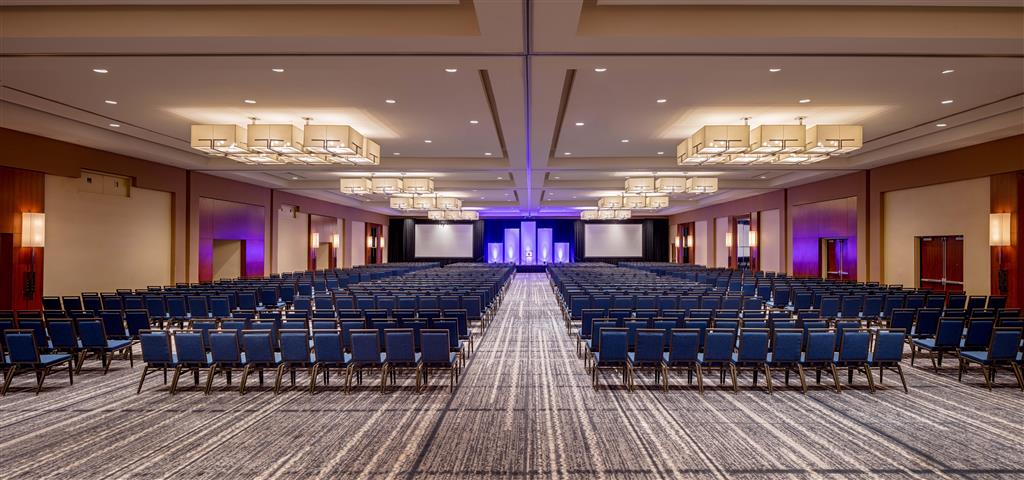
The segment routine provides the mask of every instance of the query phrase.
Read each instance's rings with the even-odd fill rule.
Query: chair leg
[[[46,367],[41,371],[37,373],[37,387],[35,393],[37,396],[41,392],[42,386],[44,381],[50,370],[50,367]]]
[[[805,376],[805,372],[803,366],[798,364],[797,367],[801,385],[802,393],[806,394],[807,388]]]
[[[249,374],[251,370],[251,365],[246,365],[243,370],[240,380],[240,385],[239,389],[240,395],[244,395],[246,387],[246,381]]]
[[[180,376],[182,372],[182,367],[180,366],[175,367],[175,368],[171,383],[170,392],[171,395],[174,395],[176,391],[176,387]]]
[[[310,394],[315,394],[315,388],[317,375],[320,365],[315,363],[308,371],[310,383],[309,390],[310,388]]]
[[[385,394],[386,392],[387,381],[388,371],[388,365],[384,364],[381,368],[382,373],[381,374],[381,394]]]
[[[634,378],[635,372],[628,362],[624,368],[623,366],[624,374],[625,381],[628,393],[634,391]]]
[[[661,365],[662,375],[662,379],[663,391],[668,391],[669,385],[669,378],[670,370],[667,366]]]
[[[962,377],[966,367],[965,362],[962,358],[959,359],[958,372],[958,382],[962,382]]]
[[[864,366],[864,370],[867,378],[867,382],[869,387],[869,391],[873,394],[875,390],[874,383],[872,377],[871,367],[865,364]]]
[[[70,360],[67,363],[67,369],[69,377],[69,385],[73,385],[74,377],[72,365],[73,361],[72,363]]]
[[[1024,392],[1024,374],[1022,374],[1021,368],[1015,364],[1010,364],[1013,370],[1017,380],[1019,388]]]
[[[208,376],[206,380],[206,386],[203,394],[209,394],[212,387],[214,377],[217,372],[219,368],[217,364],[213,364],[208,371]]]
[[[986,385],[989,391],[993,390],[992,389],[989,372],[989,368],[983,365],[982,370]]]
[[[911,365],[913,368],[916,357],[917,348],[913,346],[911,348]]]
[[[107,374],[112,363],[114,358],[114,352],[112,351],[107,354],[100,354],[104,356],[103,371],[103,375]]]
[[[831,370],[836,390],[837,393],[841,393],[841,387],[840,382],[838,376],[838,372],[837,368],[833,363],[831,366]]]
[[[902,384],[905,391],[905,393],[909,393],[905,379],[900,364],[897,363],[896,366],[898,375],[899,375]]]
[[[280,386],[284,372],[285,364],[281,364],[277,369],[275,377],[274,392],[276,396],[279,392]]]
[[[5,396],[9,386],[15,375],[17,369],[17,365],[13,365],[9,370],[6,375],[3,383],[2,390],[0,390],[0,396]]]
[[[737,372],[735,365],[729,364],[729,370],[733,386],[733,393],[738,393]]]
[[[767,385],[768,393],[772,395],[773,385],[772,387],[771,369],[766,363],[764,366],[765,380]]]
[[[699,393],[703,395],[704,391],[703,377],[702,368],[700,365],[697,365],[696,372],[698,387]]]
[[[137,390],[137,394],[141,393],[141,391],[142,387],[147,375],[149,367],[148,366],[148,365],[144,367],[139,384]]]

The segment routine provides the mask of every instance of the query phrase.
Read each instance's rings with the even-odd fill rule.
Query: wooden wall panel
[[[245,265],[244,276],[264,276],[265,220],[264,206],[247,204],[203,197],[198,199],[198,265],[199,281],[213,281],[213,245],[215,240],[240,240],[244,242],[244,261]]]
[[[846,198],[798,205],[791,208],[792,230],[792,254],[793,276],[820,276],[820,238],[841,238],[847,240],[846,254],[843,260],[844,269],[850,272],[850,280],[858,279],[857,264],[857,197]]]
[[[309,215],[309,229],[307,241],[311,241],[311,236],[314,232],[319,235],[320,243],[330,243],[333,235],[341,233],[338,228],[338,219],[334,217],[312,214]],[[316,269],[316,258],[315,254],[318,246],[310,244],[307,253],[309,269]],[[330,268],[337,268],[337,253],[332,245],[331,251]]]
[[[1024,281],[1020,278],[1024,272],[1020,252],[1020,248],[1024,241],[1024,229],[1020,228],[1020,217],[1024,196],[1022,190],[1024,183],[1024,173],[1017,173],[1003,174],[991,176],[991,213],[1011,213],[1011,245],[1003,247],[991,247],[992,270],[991,275],[991,291],[993,295],[1007,295],[1008,306],[1020,307],[1024,298]],[[1005,290],[1000,290],[999,269],[1005,270]]]
[[[0,287],[6,291],[0,297],[0,309],[40,309],[43,286],[43,260],[45,248],[36,248],[33,256],[33,249],[21,247],[21,231],[22,213],[37,213],[44,212],[44,199],[45,177],[43,173],[7,167],[0,167],[0,234],[11,234],[10,240],[4,243],[7,248],[0,254],[6,257],[0,264],[10,264],[10,268],[0,272]],[[34,272],[34,293],[30,296],[24,296],[24,290],[27,272]]]

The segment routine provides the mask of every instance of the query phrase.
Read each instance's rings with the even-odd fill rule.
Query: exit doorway
[[[919,286],[923,289],[946,292],[960,292],[964,291],[963,264],[963,235],[955,236],[941,236],[919,237]]]
[[[848,239],[844,238],[822,238],[820,247],[821,255],[820,254],[822,278],[832,280],[842,281],[851,279],[851,269],[856,265],[850,265],[848,248],[849,244]]]

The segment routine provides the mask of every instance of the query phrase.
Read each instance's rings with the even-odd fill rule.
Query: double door
[[[824,252],[824,278],[832,280],[851,280],[851,274],[849,270],[856,265],[848,265],[847,254],[848,243],[847,239],[841,238],[828,238],[822,240],[822,249]]]
[[[956,292],[963,292],[963,236],[933,236],[931,237],[920,237],[919,242],[919,282],[920,288],[937,291]]]

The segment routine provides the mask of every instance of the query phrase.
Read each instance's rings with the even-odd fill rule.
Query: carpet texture
[[[840,395],[823,385],[804,395],[796,388],[784,388],[779,374],[774,395],[750,387],[750,373],[741,375],[739,394],[717,386],[717,378],[708,378],[703,397],[675,374],[671,392],[653,388],[650,374],[637,379],[638,391],[625,392],[616,373],[603,373],[601,390],[594,390],[566,332],[545,274],[518,274],[496,318],[481,338],[454,394],[448,393],[445,374],[434,375],[430,391],[415,396],[409,374],[400,389],[382,396],[376,389],[378,377],[370,375],[361,389],[348,396],[340,392],[340,377],[334,374],[329,389],[312,396],[303,389],[305,374],[298,374],[299,387],[276,396],[250,378],[251,391],[242,397],[219,376],[210,396],[193,390],[191,377],[183,377],[179,394],[169,396],[159,374],[150,376],[141,395],[134,395],[141,368],[119,360],[105,377],[96,360],[89,360],[71,388],[65,374],[54,374],[39,397],[32,396],[33,376],[20,375],[0,403],[0,479],[181,478],[469,478],[473,477],[618,478],[862,477],[869,478],[1020,478],[1024,473],[1024,396],[1006,371],[991,394],[976,369],[959,385],[954,361],[935,375],[926,356],[913,370],[904,362],[911,394],[904,394],[896,376],[887,373],[885,387],[870,395],[862,375]]]

